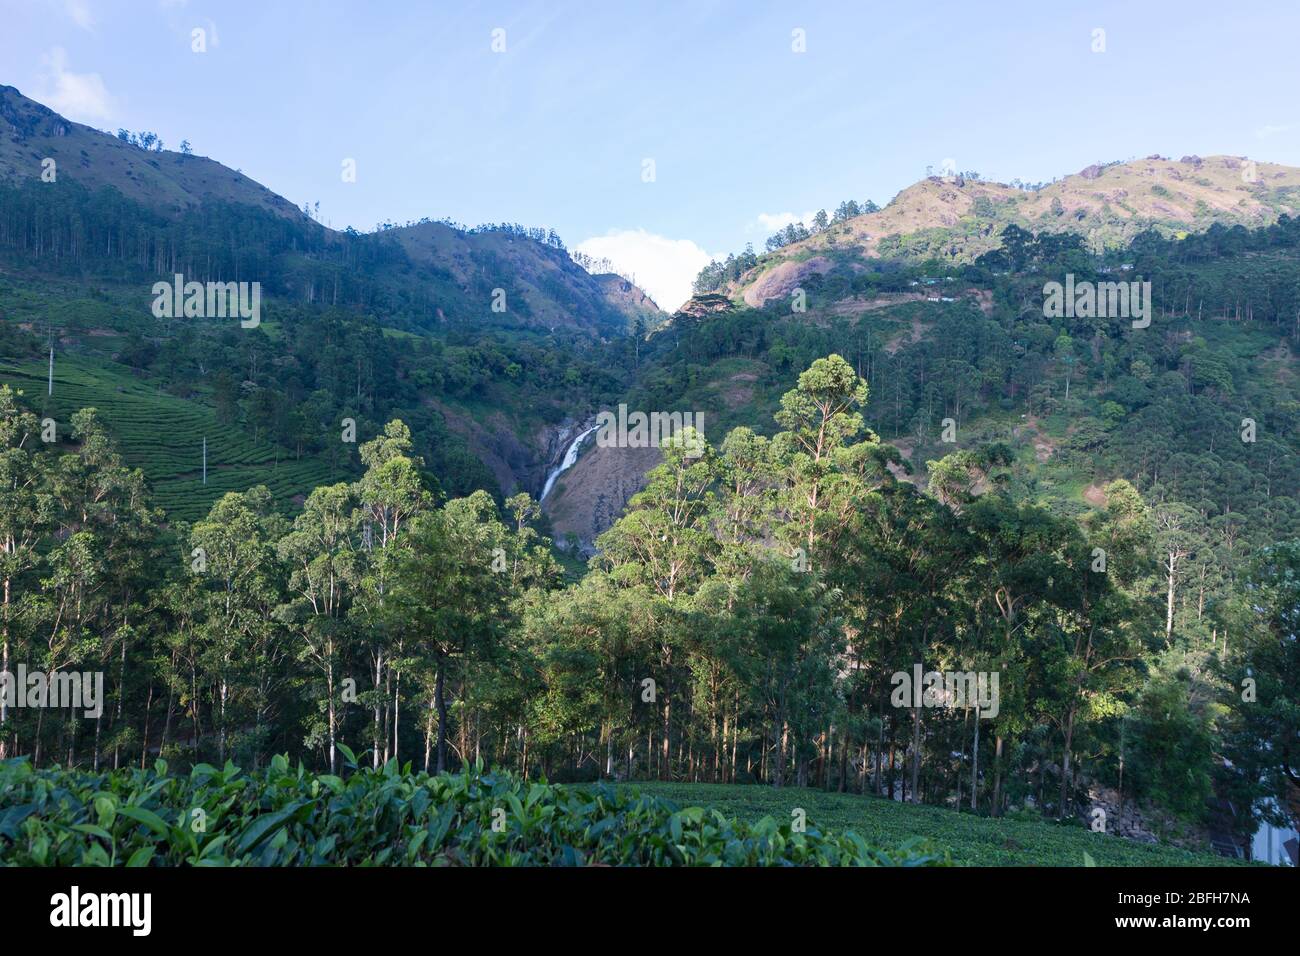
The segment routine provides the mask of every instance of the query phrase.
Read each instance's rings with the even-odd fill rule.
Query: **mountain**
[[[482,227],[470,231],[428,220],[360,236],[327,228],[266,187],[212,159],[164,149],[157,143],[150,148],[68,120],[9,86],[0,87],[0,182],[48,187],[71,183],[92,193],[106,188],[170,221],[196,221],[197,228],[208,229],[212,209],[233,207],[271,214],[296,230],[274,253],[288,252],[293,263],[279,262],[264,286],[295,272],[294,281],[283,280],[276,291],[317,301],[323,282],[312,280],[313,260],[355,261],[345,250],[354,244],[389,245],[395,239],[403,255],[376,255],[368,286],[420,305],[430,323],[452,320],[549,329],[567,328],[602,337],[627,332],[638,320],[651,327],[664,317],[646,294],[618,276],[589,274],[553,242],[537,240],[546,231],[507,227]],[[492,310],[492,290],[505,289],[504,313]],[[42,181],[45,160],[54,160],[54,182]],[[368,301],[364,292],[356,297],[358,304]]]
[[[56,346],[55,395],[43,405],[61,424],[79,407],[94,405],[122,439],[128,463],[141,466],[170,516],[192,520],[204,514],[222,492],[265,483],[285,509],[326,478],[338,478],[357,466],[355,449],[338,449],[338,420],[355,417],[363,432],[397,416],[413,427],[417,449],[447,491],[539,492],[571,418],[618,396],[622,373],[588,357],[589,349],[662,324],[666,317],[645,292],[619,275],[590,273],[571,258],[554,232],[506,224],[465,228],[428,220],[361,233],[329,229],[258,183],[210,159],[143,145],[69,121],[10,87],[0,87],[0,380],[44,396],[44,349]],[[161,324],[151,313],[153,283],[179,272],[197,281],[251,280],[262,284],[264,320],[258,329],[233,339],[227,323],[211,318]],[[161,436],[148,423],[159,415],[180,426]],[[206,484],[201,473],[203,436],[208,436],[210,470]]]
[[[587,273],[547,232],[506,225],[466,229],[428,220],[362,234],[329,230],[264,188],[209,159],[153,150],[66,120],[6,87],[1,91],[0,190],[1,317],[22,330],[11,374],[36,393],[43,372],[40,334],[51,335],[67,358],[65,391],[129,423],[127,449],[153,447],[146,420],[149,390],[166,395],[168,420],[185,421],[185,449],[147,473],[175,514],[203,514],[217,488],[194,485],[193,441],[218,433],[218,486],[236,486],[246,473],[270,483],[283,503],[357,463],[337,447],[337,421],[352,416],[369,429],[397,416],[412,426],[418,451],[447,490],[539,493],[574,439],[603,408],[628,407],[702,412],[710,440],[741,424],[767,434],[789,376],[831,350],[849,356],[881,397],[873,426],[893,441],[923,479],[936,407],[973,422],[1018,408],[1041,415],[1055,338],[1067,331],[1098,356],[1107,350],[1093,333],[1022,325],[997,273],[970,266],[1012,224],[1036,233],[1078,232],[1096,249],[1116,251],[1142,232],[1196,237],[1212,224],[1261,227],[1300,208],[1300,170],[1223,156],[1096,165],[1035,191],[968,178],[929,178],[904,190],[884,209],[845,220],[766,255],[719,294],[699,295],[668,320],[644,292],[618,275]],[[554,531],[589,544],[619,516],[659,457],[655,449],[599,448],[589,441],[543,503]],[[148,311],[148,287],[173,271],[258,277],[267,287],[270,317],[257,335],[238,340],[216,322],[161,329]],[[1242,295],[1236,260],[1217,249],[1197,269],[1198,316],[1237,307],[1279,317],[1285,297],[1275,291],[1295,265],[1287,254],[1253,256],[1260,292]],[[992,351],[1035,356],[1009,383],[980,351],[957,358],[941,353],[972,335],[998,340]],[[1186,374],[1256,388],[1255,373],[1197,351]],[[1174,356],[1224,333],[1221,325],[1192,326],[1166,348]],[[963,267],[943,289],[930,287],[935,257]],[[796,286],[808,291],[807,311],[793,314],[779,305]],[[1163,275],[1191,243],[1165,250],[1149,270]],[[1260,362],[1292,375],[1290,353],[1259,352]],[[40,158],[47,154],[58,161],[58,184],[40,182]],[[1166,284],[1158,293],[1165,310],[1188,307]],[[119,198],[117,204],[87,203],[86,192]],[[496,290],[504,292],[505,311],[493,311]],[[278,461],[306,462],[287,474]]]
[[[208,158],[167,150],[145,150],[115,136],[69,120],[25,96],[12,86],[0,86],[0,182],[41,182],[43,160],[53,159],[58,180],[71,179],[92,190],[108,187],[141,204],[173,216],[209,202],[222,201],[252,206],[295,221],[307,218],[292,203],[239,172]]]
[[[615,274],[590,274],[561,249],[509,230],[464,231],[441,222],[424,222],[384,231],[384,235],[398,240],[412,266],[433,269],[450,276],[461,290],[478,289],[484,313],[491,309],[491,296],[481,291],[499,287],[500,277],[509,276],[511,290],[518,293],[526,307],[530,324],[553,330],[560,326],[582,326],[603,335],[627,333],[638,319],[651,328],[665,317],[645,292]],[[509,294],[504,304],[510,312]]]
[[[901,191],[884,209],[831,224],[826,229],[760,258],[758,265],[725,287],[727,294],[753,306],[785,294],[809,275],[829,272],[835,262],[898,257],[968,262],[1000,245],[999,233],[1009,223],[1034,232],[1073,232],[1083,235],[1093,250],[1120,248],[1147,229],[1175,237],[1206,230],[1213,224],[1259,227],[1300,211],[1300,169],[1233,156],[1185,156],[1176,161],[1155,155],[1141,160],[1095,165],[1035,190],[963,177],[929,177]]]

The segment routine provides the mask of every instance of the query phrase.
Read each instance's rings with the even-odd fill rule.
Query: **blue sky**
[[[298,203],[319,201],[321,219],[337,228],[447,216],[467,224],[504,220],[553,227],[571,247],[611,257],[671,310],[707,256],[761,245],[774,225],[850,198],[884,202],[948,158],[991,179],[1049,180],[1101,161],[1139,156],[1231,153],[1300,166],[1300,85],[1293,39],[1300,34],[1300,5],[1292,3],[1127,2],[720,2],[426,2],[307,0],[0,0],[0,80],[81,122],[105,129],[154,130],[173,148],[182,140]],[[342,182],[342,162],[356,159],[356,182]],[[192,51],[195,28],[205,30],[206,53]],[[1093,30],[1105,30],[1105,52],[1093,53]],[[504,29],[505,52],[491,50],[495,29]],[[654,161],[654,182],[643,181],[644,160]],[[794,30],[803,30],[806,52],[795,52]]]

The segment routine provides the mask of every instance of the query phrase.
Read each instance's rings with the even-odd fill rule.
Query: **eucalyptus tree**
[[[424,486],[420,473],[425,461],[413,453],[410,429],[400,420],[389,421],[381,435],[361,445],[358,453],[367,470],[351,488],[357,504],[353,519],[360,534],[359,555],[361,571],[352,612],[365,639],[372,688],[364,695],[371,708],[372,765],[377,768],[382,759],[398,753],[402,678],[406,663],[402,634],[390,631],[384,610],[400,554],[407,547],[410,522],[433,505],[433,496]]]
[[[717,544],[711,525],[719,463],[715,452],[700,433],[687,428],[661,445],[663,461],[648,473],[645,488],[629,501],[627,513],[597,539],[598,563],[617,584],[642,592],[646,607],[654,612],[649,626],[658,636],[658,662],[654,702],[662,701],[659,766],[661,773],[671,773],[672,703],[677,692],[674,651],[682,636],[671,623],[675,619],[674,602],[689,595],[707,575]]]
[[[34,656],[40,669],[48,674],[66,666],[95,657],[100,649],[102,637],[94,624],[101,611],[105,569],[92,532],[78,530],[54,546],[46,558],[47,575],[41,581],[41,595],[36,605],[40,630],[44,637],[44,647],[36,646]],[[42,726],[46,707],[38,707],[33,762],[39,764],[43,750]],[[66,727],[71,733],[66,760],[74,763],[78,716],[71,709]]]
[[[1230,792],[1251,811],[1251,818],[1285,826],[1288,798],[1300,784],[1300,695],[1295,691],[1300,684],[1300,539],[1262,549],[1248,572],[1249,613],[1242,616],[1242,626],[1223,663],[1224,688],[1223,755],[1229,759],[1222,771]]]
[[[1064,551],[1069,541],[1070,524],[1037,506],[1018,503],[1001,494],[988,494],[969,504],[961,518],[972,536],[975,551],[970,593],[971,605],[980,622],[976,639],[977,657],[999,671],[1005,666],[1008,671],[999,680],[1011,700],[1023,700],[1030,695],[1014,685],[1016,677],[1024,681],[1041,664],[1039,646],[1042,635],[1034,630],[1051,619],[1047,605],[1056,582],[1078,573],[1065,562]],[[1004,719],[1000,709],[995,731],[993,806],[1000,807],[1003,733],[1024,729],[1021,710],[1010,706]],[[996,628],[984,629],[984,620],[997,622]]]
[[[277,610],[277,617],[289,626],[299,642],[298,659],[309,662],[316,671],[325,692],[316,699],[324,724],[314,721],[307,743],[324,743],[331,773],[337,769],[337,742],[340,718],[340,669],[350,662],[354,635],[346,615],[360,582],[362,567],[354,539],[355,525],[352,490],[346,483],[317,487],[308,497],[291,530],[277,544],[277,555],[290,569],[288,590],[290,599]]]
[[[1044,624],[1045,673],[1050,679],[1041,696],[1041,713],[1055,724],[1063,737],[1058,814],[1062,819],[1070,812],[1073,758],[1079,729],[1089,732],[1099,723],[1121,716],[1127,699],[1138,686],[1138,663],[1148,654],[1155,623],[1141,597],[1120,587],[1122,581],[1097,571],[1096,552],[1073,523],[1064,529],[1052,556],[1063,566],[1047,580],[1047,606],[1053,613]]]
[[[896,672],[911,673],[914,665],[934,660],[953,641],[956,606],[961,598],[962,568],[967,548],[954,513],[905,482],[889,482],[864,499],[860,522],[848,542],[855,565],[865,573],[862,605],[857,615],[864,633],[859,637],[884,677]],[[923,710],[909,701],[902,706],[911,711],[911,746],[910,797],[918,803],[922,750]],[[893,713],[882,704],[882,715]]]
[[[841,632],[832,612],[833,597],[815,577],[795,570],[788,562],[773,555],[754,563],[751,575],[737,585],[739,592],[731,610],[731,664],[761,723],[762,765],[772,786],[779,788],[787,782],[787,763],[792,753],[799,754],[798,735],[807,731],[810,718],[830,707],[832,663],[842,653]],[[765,757],[772,752],[770,765]]]
[[[274,611],[284,600],[285,575],[276,554],[276,544],[288,531],[287,521],[274,511],[270,490],[260,485],[242,493],[228,492],[214,504],[206,518],[194,524],[188,539],[202,593],[202,618],[203,662],[214,683],[216,695],[214,715],[218,761],[225,762],[233,713],[235,724],[250,709],[254,728],[250,745],[254,766],[258,766],[276,703],[284,686],[283,669],[288,654],[281,625],[274,619]]]
[[[561,740],[567,733],[596,734],[596,743],[603,751],[603,773],[610,778],[619,775],[618,762],[624,761],[623,776],[631,777],[636,743],[649,702],[642,683],[652,671],[657,649],[646,644],[644,590],[617,586],[604,573],[591,572],[578,585],[530,602],[523,621],[529,644],[539,656],[543,689],[528,710],[536,743]],[[523,744],[530,743],[521,727],[519,735]]]
[[[431,724],[436,723],[436,771],[447,770],[448,713],[446,687],[449,672],[463,661],[490,656],[509,622],[510,592],[508,576],[493,569],[494,552],[505,545],[508,531],[498,518],[495,502],[483,491],[418,515],[410,532],[410,546],[398,555],[393,591],[386,608],[392,627],[404,629],[408,640],[420,647],[421,673],[428,702],[425,761],[428,765]]]
[[[859,489],[854,461],[867,455],[869,446],[878,441],[873,433],[865,432],[861,409],[867,404],[868,386],[842,357],[834,354],[817,360],[799,376],[797,387],[783,395],[775,420],[784,429],[772,439],[773,457],[780,471],[779,509],[784,513],[784,526],[775,529],[779,539],[797,554],[800,550],[814,568],[824,556],[821,550],[837,537],[854,506]],[[862,433],[862,442],[853,443]]]
[[[123,738],[130,733],[124,722],[124,705],[133,684],[127,658],[142,640],[141,620],[144,610],[141,598],[154,586],[155,570],[161,558],[160,535],[163,514],[153,504],[141,470],[126,467],[109,430],[94,408],[83,408],[72,416],[71,437],[75,443],[72,453],[59,456],[59,481],[65,493],[71,488],[77,502],[64,520],[94,535],[94,549],[102,562],[103,580],[98,655],[106,671],[116,655],[113,761],[115,768],[119,763]],[[96,717],[93,765],[98,768],[105,710]]]
[[[19,406],[14,391],[7,385],[0,385],[0,580],[4,586],[0,609],[0,672],[9,672],[14,649],[26,643],[19,630],[19,621],[26,616],[19,611],[30,602],[25,585],[34,593],[38,584],[29,576],[41,561],[39,548],[48,532],[54,506],[46,473],[47,462],[40,452],[39,438],[40,424],[35,415]],[[7,757],[9,736],[7,696],[0,693],[0,759]]]
[[[1185,573],[1185,561],[1196,554],[1200,538],[1197,532],[1200,520],[1195,511],[1181,502],[1171,501],[1158,506],[1153,515],[1162,567],[1166,582],[1166,606],[1165,639],[1167,645],[1172,641],[1175,619],[1176,595]]]

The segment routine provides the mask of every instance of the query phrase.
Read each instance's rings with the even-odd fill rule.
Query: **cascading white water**
[[[551,490],[555,482],[562,473],[572,467],[576,462],[582,441],[593,432],[597,430],[598,426],[594,426],[579,434],[569,446],[559,466],[549,473],[545,482],[539,501],[544,501]]]

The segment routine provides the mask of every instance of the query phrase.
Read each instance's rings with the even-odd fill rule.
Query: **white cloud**
[[[1257,137],[1262,138],[1268,138],[1278,134],[1289,131],[1294,127],[1288,123],[1287,125],[1266,125],[1257,129],[1255,132]]]
[[[94,29],[94,18],[87,0],[65,0],[64,5],[65,12],[74,22],[78,26],[86,30]]]
[[[757,218],[759,226],[769,232],[775,232],[784,228],[788,225],[799,222],[810,225],[814,216],[816,215],[816,211],[808,211],[801,215],[790,212],[772,213],[760,213]]]
[[[686,239],[673,239],[637,229],[633,230],[612,230],[605,235],[584,240],[575,247],[577,251],[598,259],[607,257],[618,272],[632,278],[665,311],[673,311],[691,297],[692,284],[700,270],[714,258],[694,242]]]
[[[55,47],[42,59],[47,71],[41,77],[43,88],[39,99],[56,112],[74,120],[89,121],[105,120],[112,117],[112,98],[99,75],[95,73],[78,74],[67,70],[67,53],[60,47]]]

